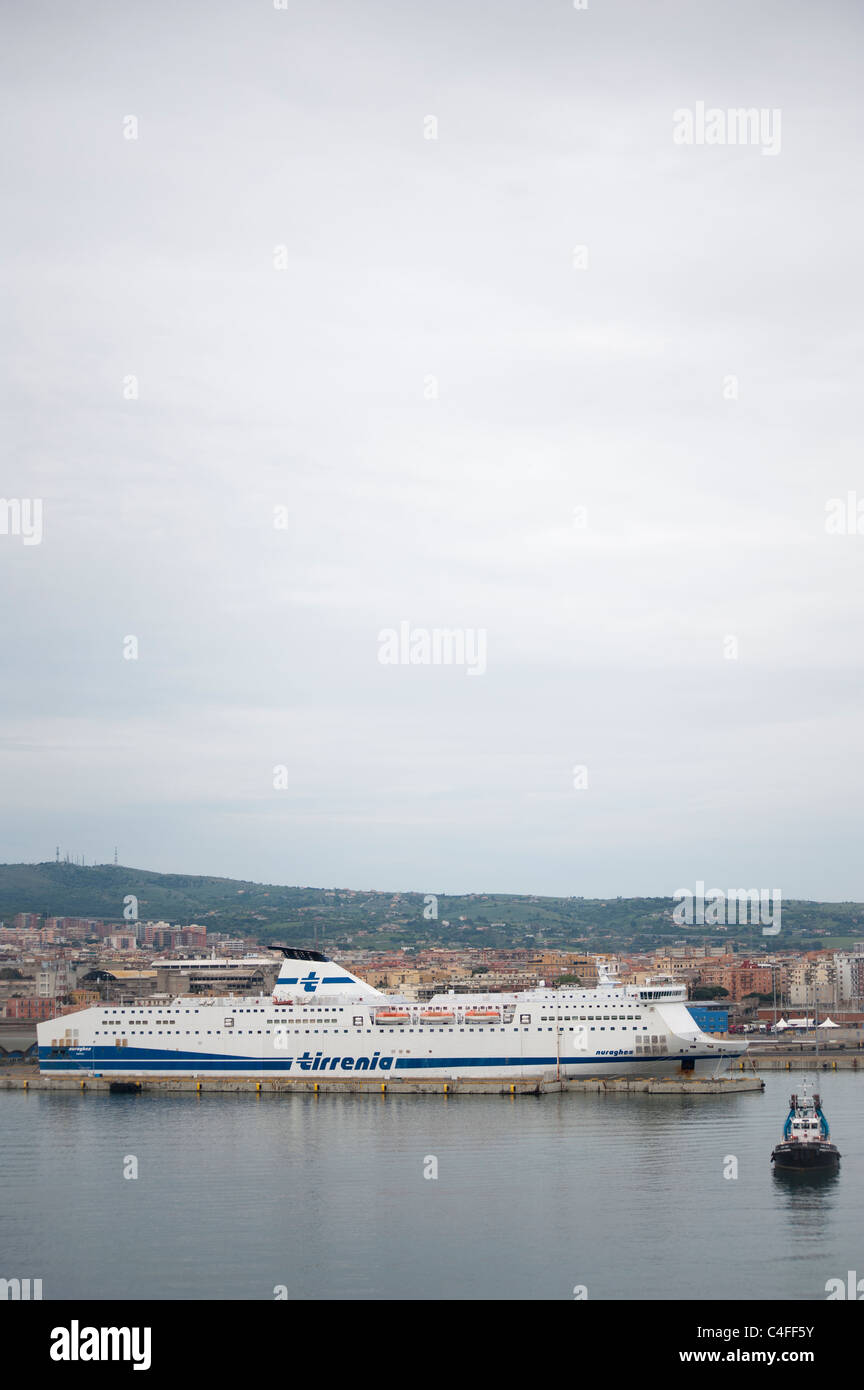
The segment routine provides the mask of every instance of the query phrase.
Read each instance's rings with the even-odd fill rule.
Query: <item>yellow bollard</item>
[[[382,1094],[385,1093],[387,1088],[386,1083],[382,1082],[381,1085],[381,1090]]]
[[[316,1082],[313,1087],[313,1091],[317,1094],[319,1090],[319,1084]]]
[[[443,1090],[445,1095],[449,1093],[449,1084],[444,1082],[444,1086]]]
[[[86,1084],[84,1080],[82,1079],[80,1083],[80,1087],[82,1091],[86,1089]]]
[[[261,1083],[257,1081],[256,1086],[256,1093],[260,1093],[261,1091]]]
[[[196,1092],[200,1094],[202,1087],[202,1083],[198,1080],[196,1083]]]

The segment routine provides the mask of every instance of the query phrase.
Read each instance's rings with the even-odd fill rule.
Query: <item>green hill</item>
[[[595,899],[494,894],[440,895],[433,906],[419,893],[367,892],[266,884],[209,876],[165,874],[118,865],[83,866],[52,862],[0,865],[0,919],[9,925],[17,912],[93,917],[122,922],[124,897],[132,893],[137,899],[140,920],[165,920],[175,924],[202,923],[210,931],[302,942],[352,943],[363,947],[426,947],[434,945],[579,947],[591,950],[641,948],[709,940],[733,944],[741,951],[845,945],[864,936],[864,905],[855,903],[783,902],[782,936],[763,937],[759,926],[682,927],[671,920],[672,901],[664,898]]]

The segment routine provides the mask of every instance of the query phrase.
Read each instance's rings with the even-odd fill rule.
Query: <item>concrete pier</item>
[[[858,1071],[864,1074],[864,1054],[853,1053],[847,1054],[840,1053],[829,1057],[817,1056],[813,1053],[802,1053],[797,1051],[779,1054],[761,1054],[746,1064],[747,1068],[757,1063],[760,1070],[802,1072]],[[733,1063],[733,1074],[738,1075],[742,1063]]]
[[[669,1095],[721,1095],[764,1090],[764,1083],[749,1067],[744,1075],[738,1071],[718,1077],[695,1078],[689,1074],[671,1077],[581,1077],[577,1079],[505,1078],[411,1081],[389,1077],[372,1079],[327,1077],[316,1080],[314,1075],[295,1078],[238,1078],[207,1076],[187,1076],[127,1078],[88,1075],[42,1076],[36,1067],[18,1065],[0,1071],[0,1089],[76,1093],[109,1092],[112,1081],[135,1082],[142,1092],[162,1094],[194,1093],[199,1095],[235,1092],[260,1095],[318,1094],[411,1095],[542,1095],[566,1092]]]

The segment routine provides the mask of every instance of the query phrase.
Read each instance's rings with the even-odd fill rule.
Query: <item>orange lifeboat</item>
[[[451,1023],[455,1021],[455,1015],[453,1012],[444,1010],[439,1011],[433,1010],[429,1010],[420,1012],[419,1019],[420,1023]]]
[[[376,1023],[390,1026],[395,1025],[403,1025],[410,1022],[410,1013],[406,1011],[396,1010],[379,1010],[376,1014]]]
[[[495,1010],[472,1009],[465,1011],[464,1016],[466,1023],[499,1023],[501,1016],[499,1011]]]

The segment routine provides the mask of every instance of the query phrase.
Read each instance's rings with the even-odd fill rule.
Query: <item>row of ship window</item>
[[[623,1021],[637,1017],[633,1015],[550,1015],[541,1017],[540,1022],[562,1022]],[[345,1012],[341,1007],[337,1010],[332,1008],[325,1009],[303,1006],[304,1010],[317,1015],[324,1013],[330,1016],[324,1019],[316,1018],[320,1022],[336,1022],[335,1013]],[[108,1016],[108,1021],[119,1021],[119,1017],[134,1016],[138,1011],[130,1008]],[[266,1009],[234,1009],[235,1014],[250,1013],[266,1013],[271,1011]],[[143,1016],[161,1015],[162,1010],[143,1010],[139,1012]],[[184,1014],[198,1014],[200,1009],[183,1009]],[[166,1015],[179,1016],[180,1010],[165,1010]],[[354,1026],[361,1026],[365,1019],[355,1018]]]
[[[116,1010],[108,1016],[113,1019],[120,1015],[151,1014],[159,1014],[163,1013],[162,1009],[143,1009],[127,1008],[129,1009]],[[299,1007],[311,1012],[335,1014],[337,1012],[344,1012],[343,1007],[329,1006],[311,1006],[303,1005]],[[235,1009],[234,1013],[266,1013],[271,1011],[273,1006],[271,1004],[268,1008],[243,1008]],[[200,1008],[188,1009],[181,1010],[187,1014],[200,1012]],[[179,1014],[180,1010],[166,1008],[164,1012],[168,1014]]]
[[[570,1021],[570,1020],[583,1022],[586,1021],[623,1021],[641,1017],[636,1015],[574,1015],[570,1016],[566,1015],[553,1015],[551,1016],[541,1016],[540,1022]]]
[[[365,1029],[366,1034],[378,1036],[387,1030],[391,1033],[397,1032],[401,1034],[418,1032],[422,1034],[434,1031],[441,1033],[459,1031],[460,1033],[477,1031],[486,1034],[496,1031],[520,1031],[519,1027],[506,1028],[502,1026],[497,1029],[489,1026],[476,1027],[468,1025],[463,1027],[431,1028],[390,1028]],[[281,1031],[285,1033],[292,1031],[295,1035],[313,1032],[314,1034],[336,1032],[341,1031],[337,1029],[331,1030],[327,1028],[301,1029],[295,1028],[291,1030],[286,1028]],[[232,1030],[232,1035],[271,1035],[272,1029],[240,1029]],[[173,1032],[179,1035],[183,1030],[176,1029],[172,1030],[166,1024],[157,1026],[160,1037],[169,1032]],[[152,1037],[154,1029],[143,1030],[127,1029],[130,1036],[147,1035]],[[116,1036],[115,1029],[98,1030],[94,1031],[95,1036]],[[205,1030],[185,1030],[185,1036],[193,1035],[197,1036]],[[606,1027],[601,1025],[599,1030],[593,1025],[586,1031],[607,1031]],[[206,1030],[206,1035],[211,1037],[214,1030]],[[545,1031],[551,1032],[556,1031],[551,1027],[547,1027]],[[616,1027],[612,1026],[608,1031],[619,1031]],[[568,1029],[563,1031],[575,1031],[572,1025]],[[349,1030],[343,1028],[342,1032],[347,1035]],[[630,1031],[638,1031],[634,1024]],[[625,1025],[620,1031],[629,1031]],[[525,1027],[522,1031],[533,1031]],[[216,1029],[217,1034],[225,1030]],[[647,1027],[643,1026],[642,1031],[647,1031]],[[541,1027],[534,1031],[544,1031]]]
[[[622,1021],[636,1017],[632,1015],[554,1015],[552,1016],[541,1016],[540,1022],[597,1022]],[[357,1015],[353,1020],[354,1027],[362,1027],[366,1019]],[[334,1016],[323,1018],[316,1018],[314,1022],[337,1022]],[[120,1022],[119,1015],[109,1015],[107,1022]],[[266,1010],[234,1010],[236,1014],[247,1012],[269,1012]],[[157,1026],[168,1026],[167,1020],[156,1019]],[[199,1014],[199,1009],[187,1010],[182,1011],[186,1014],[192,1013]],[[529,1022],[528,1015],[520,1016],[521,1022],[525,1023]],[[225,1020],[225,1026],[232,1026],[231,1018]],[[142,1014],[148,1014],[152,1017],[154,1012],[141,1010]],[[282,1022],[270,1018],[268,1022]],[[134,1015],[136,1010],[129,1010],[130,1015]],[[286,1019],[287,1022],[292,1022],[292,1019]],[[126,1011],[122,1011],[125,1018]],[[158,1015],[162,1011],[155,1011]]]
[[[557,1016],[541,1016],[540,1023],[552,1023],[559,1024],[563,1022],[567,1023],[572,1022],[587,1022],[591,1023],[603,1021],[604,1022],[619,1022],[623,1023],[626,1018],[632,1018],[635,1016],[619,1015],[562,1015]],[[647,1024],[640,1024],[624,1025],[621,1031],[636,1031],[641,1028],[642,1031],[647,1031]],[[167,1020],[158,1019],[154,1019],[155,1028],[164,1029],[168,1028],[169,1024]],[[353,1019],[354,1029],[361,1028],[367,1020],[358,1016]],[[337,1021],[334,1017],[316,1018],[309,1022],[325,1023],[335,1022]],[[267,1012],[267,1010],[259,1010],[255,1009],[243,1010],[234,1010],[238,1014],[246,1012],[252,1013]],[[116,1016],[111,1016],[107,1021],[112,1023],[116,1026],[121,1020]],[[233,1028],[233,1019],[226,1019],[223,1026],[227,1028]],[[248,1030],[237,1029],[236,1033],[249,1032],[256,1032],[260,1033],[265,1030],[257,1030],[252,1029]],[[434,1031],[434,1025],[428,1025],[426,1028],[420,1027],[417,1031]],[[445,1028],[440,1026],[437,1031],[442,1032],[448,1031],[451,1032],[456,1031],[453,1027]],[[196,1009],[190,1010],[188,1009],[183,1012],[187,1014],[191,1013],[198,1014],[200,1010]],[[522,1017],[522,1024],[528,1024],[530,1020],[526,1017]],[[484,1032],[494,1031],[494,1028],[490,1028],[485,1025]],[[608,1031],[618,1031],[613,1025]],[[474,1031],[474,1027],[468,1026],[467,1031]],[[467,1030],[461,1026],[458,1031],[463,1032]],[[275,1023],[278,1021],[270,1018],[269,1023]],[[415,1032],[413,1027],[406,1030],[409,1032]],[[374,1030],[367,1028],[365,1032],[369,1033]],[[379,1028],[373,1031],[380,1032],[385,1030]],[[519,1031],[519,1027],[513,1027],[513,1031]],[[605,1027],[601,1027],[599,1031],[606,1031]],[[403,1027],[400,1024],[400,1031],[405,1031]],[[133,1014],[137,1011],[129,1010],[130,1014]],[[501,1027],[498,1031],[505,1031],[505,1028]],[[206,1030],[209,1035],[214,1030]],[[593,1027],[590,1031],[597,1031]],[[573,1031],[572,1026],[568,1031]],[[101,1030],[96,1030],[97,1035]],[[147,1011],[141,1010],[142,1014]],[[348,1029],[342,1030],[347,1033]],[[288,1022],[297,1020],[286,1020]],[[322,1031],[329,1031],[327,1028]],[[145,1030],[151,1033],[152,1030]],[[339,1012],[344,1011],[339,1008]],[[300,1031],[295,1028],[295,1032]],[[187,1034],[191,1030],[186,1030]],[[392,1028],[388,1031],[394,1031]],[[551,1028],[546,1031],[552,1031]],[[106,1033],[111,1030],[105,1030]],[[266,1030],[269,1034],[269,1029]]]

